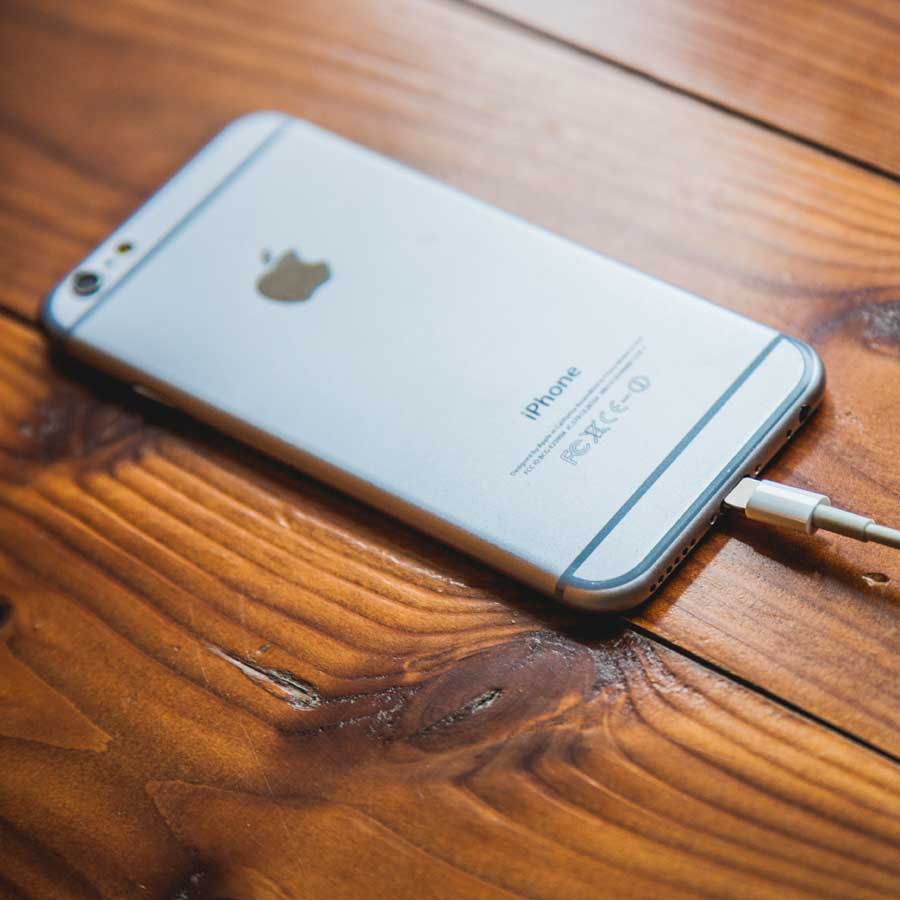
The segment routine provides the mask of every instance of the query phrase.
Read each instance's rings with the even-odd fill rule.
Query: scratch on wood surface
[[[900,300],[890,299],[882,299],[888,290],[884,288],[856,290],[848,297],[855,302],[832,317],[825,319],[817,325],[807,339],[816,346],[821,340],[835,332],[854,326],[859,329],[858,334],[867,347],[878,352],[895,352],[900,345]]]
[[[900,343],[900,301],[891,301],[883,303],[870,304],[863,308],[864,338],[867,343],[877,345],[886,343],[895,344]]]
[[[204,867],[196,866],[187,875],[174,889],[169,900],[199,900],[206,895],[206,890],[209,880],[209,873]]]
[[[886,574],[879,572],[867,572],[862,575],[862,578],[869,586],[884,585],[890,582],[890,578]],[[2,621],[0,621],[0,625],[2,625]]]
[[[253,661],[238,656],[212,644],[207,644],[207,649],[215,655],[231,664],[251,680],[273,690],[272,692],[284,698],[293,708],[305,710],[317,709],[322,703],[322,697],[313,685],[285,670],[263,666]]]
[[[455,724],[460,721],[483,712],[495,703],[503,693],[503,689],[495,687],[485,691],[453,711],[418,730],[414,736],[423,736],[441,728]]]

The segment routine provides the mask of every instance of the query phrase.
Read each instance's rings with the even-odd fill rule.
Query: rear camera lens
[[[100,287],[102,283],[102,276],[98,273],[88,270],[81,270],[75,273],[73,280],[73,288],[75,293],[81,296],[87,296],[96,292]]]

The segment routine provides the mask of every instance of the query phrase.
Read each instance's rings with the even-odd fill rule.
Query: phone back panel
[[[65,330],[81,351],[116,360],[153,386],[168,387],[297,451],[297,461],[319,461],[323,470],[344,473],[362,496],[393,498],[402,515],[548,590],[588,584],[600,593],[642,582],[699,510],[795,403],[815,389],[816,363],[806,348],[763,326],[568,242],[306,123],[272,114],[244,121],[257,130],[244,156],[197,205],[185,200],[191,184],[175,179],[143,213],[160,221],[167,202],[180,212],[134,265]],[[194,177],[204,176],[203,153],[192,162]],[[306,300],[298,297],[325,275],[329,275]],[[269,299],[260,286],[294,299]],[[140,233],[141,211],[128,226]]]

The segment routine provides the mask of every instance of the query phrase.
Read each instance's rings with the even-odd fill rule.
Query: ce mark
[[[608,410],[601,411],[596,418],[580,432],[578,437],[567,446],[560,454],[561,459],[573,466],[577,465],[579,459],[585,455],[610,431],[613,424],[618,421],[621,416],[629,411],[628,401],[636,394],[644,393],[650,386],[650,380],[645,376],[635,376],[628,382],[629,392],[620,400],[611,400],[608,405]]]

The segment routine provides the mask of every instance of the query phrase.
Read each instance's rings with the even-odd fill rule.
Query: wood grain
[[[119,388],[86,372],[78,380],[52,372],[43,342],[28,328],[0,319],[0,611],[0,772],[0,892],[37,897],[285,898],[290,897],[887,897],[900,878],[900,783],[893,763],[606,619],[578,617],[319,487],[260,460],[171,412],[136,403],[125,413]]]
[[[900,125],[900,13],[895,4],[874,0],[841,0],[825,3],[814,0],[788,0],[776,4],[727,0],[552,0],[472,0],[475,4],[700,97],[880,169],[900,175],[900,152],[895,137]]]

